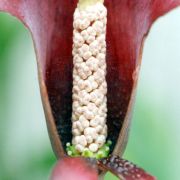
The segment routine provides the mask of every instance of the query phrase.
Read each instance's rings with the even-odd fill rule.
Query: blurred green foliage
[[[43,180],[48,179],[52,168],[55,162],[55,158],[50,145],[40,98],[35,58],[32,42],[30,34],[18,20],[4,13],[0,13],[0,179],[5,180]],[[180,23],[177,23],[180,16],[180,9],[177,10],[160,19],[153,27],[145,44],[141,74],[139,82],[135,107],[129,141],[125,152],[124,157],[138,164],[145,169],[155,175],[161,180],[175,180],[179,179],[180,160],[179,154],[180,140],[179,130],[180,132],[180,81],[178,75],[180,78],[180,55],[179,51],[180,33]],[[110,173],[106,176],[106,180],[115,179]]]
[[[44,117],[42,109],[37,78],[35,59],[35,55],[32,47],[33,47],[29,32],[25,28],[18,20],[6,14],[1,13],[0,16],[0,90],[0,144],[1,142],[0,151],[0,179],[5,180],[39,180],[48,179],[52,167],[55,161],[55,158],[51,148],[47,133]]]

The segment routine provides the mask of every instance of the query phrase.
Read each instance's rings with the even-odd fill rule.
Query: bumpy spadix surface
[[[85,151],[96,152],[103,146],[106,140],[107,134],[107,127],[106,123],[107,113],[107,93],[106,70],[106,32],[107,14],[107,10],[102,3],[95,3],[94,5],[90,5],[82,9],[76,8],[74,15],[74,19],[73,26],[74,27],[73,34],[73,93],[72,97],[73,101],[72,108],[72,128],[73,138],[72,142],[76,150],[81,153]]]

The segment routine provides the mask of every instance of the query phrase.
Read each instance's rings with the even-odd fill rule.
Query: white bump
[[[97,133],[101,133],[101,132],[103,129],[104,128],[100,125],[96,126],[98,127],[95,127]]]
[[[89,46],[87,44],[83,44],[81,48],[83,52],[85,52],[89,51]]]
[[[91,35],[87,37],[86,41],[89,45],[90,44],[94,41],[95,41],[95,36],[91,36]]]
[[[89,46],[90,50],[93,55],[97,55],[99,52],[99,45],[97,40],[93,41]]]
[[[81,34],[85,41],[86,40],[87,40],[89,36],[88,32],[86,31],[88,30],[83,30],[81,33]]]
[[[86,111],[83,113],[85,118],[89,120],[94,118],[94,114],[90,111],[86,110],[88,111]]]
[[[81,133],[78,129],[72,129],[72,132],[74,136],[78,136],[82,134]]]
[[[83,54],[83,58],[86,60],[90,58],[92,56],[92,52],[90,51],[88,51]]]
[[[97,127],[98,123],[99,125],[99,120],[97,116],[90,121],[90,125],[93,127]]]
[[[88,17],[91,22],[97,19],[96,15],[94,15],[96,14],[92,12],[88,14],[90,15]]]
[[[88,110],[92,112],[97,114],[98,109],[94,103],[89,103],[87,106]]]
[[[78,83],[78,86],[79,90],[83,90],[85,86],[84,85],[84,80],[81,79]],[[78,90],[77,94],[79,92]]]
[[[99,123],[101,126],[105,125],[106,121],[105,118],[101,117],[99,119]]]
[[[89,122],[82,114],[79,119],[79,120],[81,123],[83,127],[84,128],[90,127],[89,126]]]
[[[97,55],[97,59],[102,63],[100,64],[105,63],[105,54],[104,53],[100,53]]]
[[[109,147],[105,147],[105,151],[107,152],[111,149]]]
[[[78,98],[77,94],[73,94],[72,98],[74,99],[72,100],[78,101],[79,100],[79,96]]]
[[[87,92],[91,92],[92,91],[92,87],[91,83],[87,80],[85,80],[85,89]]]
[[[97,134],[95,128],[89,127],[84,130],[84,135],[87,136],[89,135],[90,136],[94,139],[98,138],[97,137]]]
[[[73,101],[73,109],[75,109],[79,107],[79,102],[77,101]]]
[[[76,47],[80,47],[84,44],[84,40],[82,36],[78,33],[77,32],[74,36],[74,40],[73,38],[74,42],[74,44]]]
[[[95,80],[94,82],[91,82],[92,88],[93,89],[94,89],[98,88],[98,84]]]
[[[102,135],[98,136],[98,138],[96,139],[96,143],[100,145],[100,147],[104,144],[106,139],[104,135]]]
[[[107,126],[105,124],[104,128],[103,128],[101,133],[106,136],[107,136]]]
[[[84,147],[82,145],[78,144],[75,146],[76,150],[80,151],[78,152],[83,152],[84,151]]]
[[[82,125],[78,120],[77,123],[77,128],[78,128],[81,133],[84,129],[82,126]]]
[[[71,153],[73,152],[69,151],[66,153],[70,156],[73,154]]]
[[[96,36],[96,32],[93,27],[89,26],[87,29],[88,34],[91,36]]]
[[[86,29],[90,24],[90,21],[87,19],[83,19],[80,23],[79,28],[82,30]]]
[[[103,25],[104,24],[100,21],[95,21],[92,26],[95,30],[97,33],[98,34],[102,33]]]
[[[95,92],[97,91],[94,91],[90,93],[91,99],[92,102],[96,102],[96,101],[98,97],[97,93]]]
[[[98,38],[97,36],[97,40],[99,43],[99,44],[103,45],[101,44],[105,44],[105,35],[104,34],[100,35]]]
[[[95,57],[91,57],[86,61],[86,65],[93,71],[97,71],[98,69],[98,59],[94,58]]]
[[[87,144],[86,137],[84,135],[80,135],[82,136],[79,136],[79,144],[80,144],[85,147]]]
[[[95,152],[98,150],[98,145],[94,143],[90,144],[89,147],[90,151]]]
[[[78,29],[81,23],[81,20],[79,18],[75,18],[77,19],[74,19],[73,26],[75,29]]]
[[[88,135],[89,136],[86,136],[87,143],[89,144],[93,142],[93,138],[92,137]]]
[[[102,103],[102,100],[101,99],[97,99],[95,102],[95,105],[99,107]]]
[[[74,19],[76,19],[80,18],[80,13],[78,8],[76,8],[74,15]]]

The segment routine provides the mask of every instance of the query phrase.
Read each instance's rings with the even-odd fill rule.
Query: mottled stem
[[[98,176],[98,180],[104,180],[106,172],[105,174],[104,172],[102,173]]]

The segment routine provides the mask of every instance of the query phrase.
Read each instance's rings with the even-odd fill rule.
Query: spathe
[[[72,27],[73,13],[78,0],[0,0],[0,10],[10,13],[20,19],[31,32],[33,40],[37,58],[39,77],[39,81],[44,109],[46,116],[49,133],[51,140],[52,146],[57,157],[62,157],[64,154],[65,143],[71,141],[71,108],[72,96],[71,92],[72,86]],[[143,45],[144,40],[147,35],[152,24],[158,17],[163,15],[180,4],[180,0],[105,0],[105,4],[108,10],[107,41],[107,71],[108,93],[108,117],[107,121],[108,127],[108,135],[113,141],[113,146],[112,153],[121,156],[126,146],[131,117],[140,65]]]

